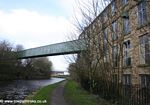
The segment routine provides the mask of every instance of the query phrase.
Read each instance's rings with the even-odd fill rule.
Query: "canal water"
[[[40,80],[22,80],[6,81],[8,82],[4,81],[0,81],[0,100],[22,100],[28,95],[32,92],[39,88],[44,87],[42,86],[47,86],[47,85],[56,83],[65,80],[61,78],[50,78],[52,79]],[[0,104],[1,105],[9,105],[7,104],[1,103]],[[20,105],[18,104],[9,104],[10,105]]]

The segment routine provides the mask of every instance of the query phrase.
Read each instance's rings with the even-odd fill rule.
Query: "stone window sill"
[[[124,4],[123,2],[122,4],[122,8],[126,8],[124,7],[128,6],[129,2],[128,0],[128,2]]]
[[[139,64],[138,67],[150,67],[150,64]]]
[[[118,69],[120,67],[113,67],[113,69]]]
[[[149,25],[150,25],[150,22],[146,23],[142,25],[140,25],[138,24],[137,30],[138,30]]]
[[[132,66],[124,66],[123,69],[133,68],[132,67]]]
[[[123,32],[124,37],[125,36],[127,36],[132,32],[130,31],[126,32]]]

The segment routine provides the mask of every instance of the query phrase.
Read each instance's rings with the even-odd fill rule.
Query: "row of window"
[[[124,53],[123,51],[124,56],[123,54],[124,62],[124,66],[131,66],[131,58],[130,51],[131,45],[130,40],[126,41],[122,44],[124,45],[123,49]],[[113,58],[112,56],[113,60],[113,65],[114,67],[118,67],[119,62],[118,61],[119,54],[118,53],[118,46],[113,46],[112,50],[112,54]]]
[[[140,79],[140,86],[142,87],[146,87],[150,86],[150,74],[141,74],[139,75]],[[122,81],[123,85],[127,86],[131,86],[132,82],[131,78],[132,80],[131,75],[132,74],[123,74],[122,77]],[[117,75],[114,75],[113,79],[115,83],[116,81],[117,83],[117,77],[118,79]]]
[[[139,48],[140,64],[150,64],[150,53],[149,38],[147,34],[145,35],[144,35],[140,37],[139,38],[139,46],[140,44]],[[138,4],[138,21],[140,25],[144,25],[147,21],[146,8],[146,2],[145,0],[141,0],[143,1]],[[131,45],[131,44],[130,40],[123,42],[124,48],[124,66],[131,66],[132,61],[130,53]],[[131,30],[130,29],[129,19],[129,16],[127,12],[125,12],[123,19],[123,31],[126,36]],[[103,41],[104,45],[103,47],[104,51],[104,55],[107,55],[109,50],[108,45],[108,28],[105,28],[103,31],[104,39]],[[117,46],[114,46],[112,49],[112,56],[114,64],[114,67],[117,67],[118,65],[118,50]],[[118,32],[117,28],[118,29],[117,25],[117,21],[114,21],[112,24],[112,40],[114,40],[118,39],[117,30]],[[123,5],[128,3],[128,0],[122,0]],[[112,4],[113,6],[113,3]]]
[[[146,24],[147,22],[147,20],[146,11],[145,10],[141,9],[144,10],[142,11],[139,12],[138,20],[139,26],[142,26]],[[131,31],[130,28],[129,16],[127,16],[123,18],[123,34],[126,35]],[[114,21],[112,24],[112,40],[116,40],[118,38],[117,31],[118,27],[117,26],[117,21]],[[143,11],[145,11],[144,13]]]
[[[130,32],[130,26],[129,21],[129,17],[125,17],[123,20],[123,34],[126,35]],[[117,39],[118,38],[117,31],[118,27],[117,26],[117,21],[114,21],[112,24],[112,39],[113,41]]]
[[[111,4],[111,12],[112,16],[115,15],[115,14],[117,11],[116,7],[117,9],[116,2],[114,0]],[[103,14],[104,19],[103,17],[104,22],[106,22],[108,18],[106,17],[109,15],[108,10],[107,8]],[[124,6],[124,5],[128,4],[128,0],[122,0],[121,4]]]
[[[139,58],[140,64],[150,64],[150,52],[149,39],[148,34],[146,34],[139,37]],[[124,60],[124,64],[125,68],[127,66],[131,66],[131,61],[132,61],[130,53],[131,45],[131,44],[130,40],[128,40],[124,42],[123,45],[124,45],[123,50],[124,55],[123,56]],[[114,67],[118,67],[118,62],[119,64],[118,59],[119,56],[118,51],[118,46],[113,46],[112,49],[112,53],[113,65]],[[104,38],[104,55],[108,55],[108,49],[109,51],[108,45],[107,38]]]
[[[111,5],[112,15],[114,15],[116,11],[117,5],[116,7],[116,2],[114,0]],[[128,2],[128,0],[122,0],[121,2],[123,6],[127,4]]]
[[[117,9],[116,2],[114,0],[111,5],[112,14],[113,16],[116,12],[116,7]],[[121,3],[123,6],[128,4],[129,0],[121,0]]]
[[[150,64],[150,49],[149,38],[148,34],[146,34],[139,37],[139,58],[140,64]],[[130,40],[128,40],[123,43],[124,47],[123,50],[124,50],[123,54],[124,52],[124,58],[123,56],[124,60],[124,66],[131,66],[131,56],[130,54],[131,44]],[[118,52],[118,46],[114,46],[112,49],[112,50],[113,66],[116,67],[118,67],[118,62],[119,64],[118,59],[118,55],[119,57]]]
[[[150,47],[149,40],[150,42],[148,34],[146,34],[142,36],[141,35],[139,40],[140,46],[139,52],[140,56],[140,64],[150,64]]]
[[[138,23],[138,27],[144,26],[147,22],[148,21],[147,16],[146,5],[146,1],[144,0],[142,2],[137,5],[138,10],[137,15]],[[123,19],[123,30],[124,34],[128,34],[130,31],[129,16],[130,15],[126,12],[122,14],[123,16],[122,15]],[[115,20],[112,24],[112,29],[115,34],[117,33],[117,23]],[[114,8],[116,8],[115,4],[116,6],[115,2],[112,2],[112,15],[114,15],[116,11],[116,9]],[[124,4],[127,4],[128,2],[128,0],[122,0],[123,5]],[[114,40],[117,38],[116,35],[113,35]],[[105,17],[108,17],[104,15],[104,20],[106,21],[107,18]],[[106,14],[105,11],[104,13]]]
[[[140,76],[140,83],[141,87],[146,87],[150,86],[150,75],[146,74],[142,74],[138,75]],[[124,74],[122,79],[124,80],[122,80],[124,85],[131,85],[132,81],[131,83],[131,74]]]

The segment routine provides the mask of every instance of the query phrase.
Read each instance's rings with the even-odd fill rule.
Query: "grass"
[[[36,103],[32,102],[34,103],[26,103],[21,105],[50,105],[51,101],[50,96],[51,98],[52,91],[60,84],[58,83],[54,84],[52,84],[44,87],[38,90],[34,93],[33,94],[28,96],[25,100],[30,100],[31,102],[31,100],[35,101],[36,99]]]
[[[95,98],[94,96],[90,94],[86,91],[79,87],[79,85],[75,82],[71,80],[68,80],[65,86],[65,90],[64,93],[65,99],[69,105],[110,105],[104,100]],[[26,103],[22,105],[50,105],[51,101],[51,97],[50,99],[53,90],[60,84],[58,83],[50,85],[49,85],[42,88],[38,90],[34,93],[28,96],[25,100],[33,100],[33,101],[34,102],[35,99],[36,101],[39,100],[39,103]],[[47,101],[45,104],[45,100]]]
[[[64,95],[67,102],[72,105],[109,105],[106,101],[101,99],[102,100],[94,98],[94,96],[89,94],[88,92],[79,87],[79,85],[75,82],[71,80],[69,80],[66,84],[65,88],[65,92]]]

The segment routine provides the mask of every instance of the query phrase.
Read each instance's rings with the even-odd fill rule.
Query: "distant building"
[[[68,75],[70,74],[66,71],[52,71],[51,75],[54,76],[61,76]]]

